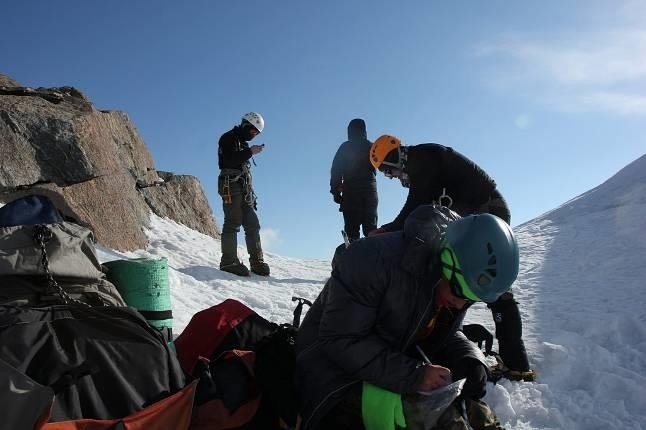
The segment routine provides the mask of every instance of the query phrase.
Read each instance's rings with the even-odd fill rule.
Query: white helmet
[[[250,112],[243,115],[242,120],[245,121],[249,122],[251,124],[257,129],[259,133],[263,131],[264,125],[264,120],[262,116],[258,113],[254,112]]]

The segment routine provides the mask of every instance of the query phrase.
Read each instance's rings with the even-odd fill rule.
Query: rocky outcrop
[[[148,225],[150,210],[214,237],[219,237],[218,229],[199,181],[195,177],[164,174],[169,180],[161,180],[155,168],[153,158],[133,124],[125,113],[113,111],[98,111],[84,95],[72,87],[34,89],[20,86],[10,78],[0,74],[0,174],[0,200],[6,202],[18,196],[36,191],[48,195],[59,202],[68,215],[93,228],[99,241],[109,247],[121,250],[133,250],[145,247],[147,240],[143,230]]]
[[[21,85],[19,83],[8,76],[1,74],[0,75],[0,87],[17,87]]]
[[[182,222],[189,227],[200,232],[213,237],[219,237],[219,230],[213,219],[212,212],[200,183],[195,177],[184,175],[175,175],[171,173],[158,171],[161,181],[155,186],[143,188],[140,191],[145,198],[148,205],[156,215],[169,218],[174,220],[181,219],[186,221]]]

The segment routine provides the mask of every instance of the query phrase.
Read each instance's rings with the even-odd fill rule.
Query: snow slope
[[[556,429],[579,430],[646,429],[646,301],[640,294],[645,290],[646,266],[646,156],[642,156],[600,186],[515,229],[521,244],[521,271],[514,290],[523,315],[525,339],[532,364],[539,376],[536,383],[502,381],[496,385],[490,384],[485,399],[496,411],[503,424],[510,429]],[[176,334],[182,331],[194,313],[228,298],[239,299],[273,322],[287,322],[292,320],[293,295],[314,299],[329,275],[330,261],[300,260],[267,253],[266,258],[272,270],[272,277],[240,278],[217,269],[221,254],[218,241],[168,220],[153,216],[148,235],[151,243],[146,250],[125,254],[101,248],[99,253],[102,261],[135,256],[166,256],[169,261]],[[469,311],[468,322],[478,322],[493,330],[492,314],[480,303]],[[246,252],[240,247],[240,255],[246,258]]]

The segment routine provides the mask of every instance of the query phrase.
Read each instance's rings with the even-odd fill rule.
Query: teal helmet
[[[443,276],[451,281],[459,296],[472,301],[482,301],[489,303],[496,301],[500,295],[509,289],[517,277],[519,269],[519,250],[517,242],[510,226],[501,219],[493,215],[485,213],[467,216],[452,222],[448,225],[442,249],[440,254]]]

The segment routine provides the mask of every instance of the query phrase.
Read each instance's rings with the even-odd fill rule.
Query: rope
[[[253,189],[252,182],[252,177],[250,169],[250,164],[247,162],[243,167],[243,177],[244,201],[250,206],[255,206],[257,197]]]

